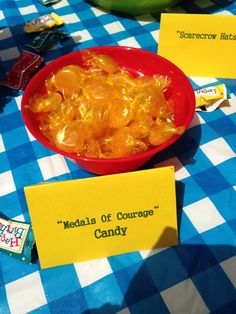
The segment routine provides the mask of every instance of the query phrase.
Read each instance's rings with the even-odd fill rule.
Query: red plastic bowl
[[[28,129],[39,142],[48,148],[66,157],[70,160],[89,172],[97,174],[111,174],[131,171],[137,169],[143,165],[157,153],[165,149],[177,140],[180,136],[177,134],[161,145],[142,153],[138,153],[127,158],[105,159],[80,157],[75,154],[62,151],[55,147],[40,133],[37,122],[35,121],[34,116],[28,107],[29,100],[34,93],[39,91],[46,79],[60,68],[66,65],[72,64],[83,65],[80,51],[76,51],[59,58],[49,63],[36,74],[29,83],[26,88],[22,98],[22,113],[24,121]],[[175,116],[175,122],[177,126],[185,125],[186,130],[192,120],[195,110],[195,98],[193,89],[188,79],[182,71],[172,63],[159,55],[143,50],[129,47],[119,46],[105,46],[101,47],[88,48],[96,53],[107,54],[117,61],[120,66],[136,76],[142,74],[149,75],[153,75],[157,74],[166,75],[172,79],[172,86],[169,97],[171,98],[174,104]]]

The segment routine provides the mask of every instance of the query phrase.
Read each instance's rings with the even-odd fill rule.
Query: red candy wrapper
[[[5,79],[1,84],[10,88],[18,90],[23,90],[26,85],[32,76],[36,71],[42,64],[44,61],[42,57],[38,55],[28,51],[23,50],[10,71],[7,75]]]

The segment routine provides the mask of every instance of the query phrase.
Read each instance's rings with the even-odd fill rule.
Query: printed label
[[[21,253],[28,231],[29,227],[29,225],[12,221],[7,221],[3,219],[0,218],[0,248],[13,252],[17,253]]]

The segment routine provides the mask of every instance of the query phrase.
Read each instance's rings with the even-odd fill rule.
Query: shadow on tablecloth
[[[112,304],[106,303],[102,307],[82,312],[84,314],[114,314],[119,312],[139,314],[143,313],[154,314],[172,313],[170,314],[209,313],[219,314],[226,313],[231,314],[235,313],[236,305],[236,293],[233,284],[233,277],[230,281],[230,275],[233,275],[233,258],[236,253],[236,247],[229,245],[212,245],[208,246],[204,244],[188,245],[183,244],[172,248],[168,248],[146,258],[142,263],[133,267],[132,271],[137,270],[134,276],[128,268],[115,273],[116,279],[120,286],[121,290],[125,292],[122,304]],[[68,309],[68,313],[77,313],[72,311]]]
[[[0,29],[0,40],[1,44],[0,53],[0,82],[2,82],[12,67],[19,56],[21,50],[27,50],[37,54],[44,58],[45,63],[54,60],[54,59],[71,52],[78,48],[80,36],[71,37],[55,46],[51,49],[42,53],[39,53],[26,46],[40,33],[31,33],[29,34],[24,32],[22,23],[17,25],[2,27]],[[22,91],[14,90],[1,85],[0,86],[0,114],[4,111],[4,107],[11,101],[13,97],[17,97],[23,93]],[[63,30],[63,28],[59,30]],[[39,68],[37,71],[41,69]]]

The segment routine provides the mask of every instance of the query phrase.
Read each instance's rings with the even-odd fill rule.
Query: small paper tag
[[[90,178],[31,186],[24,189],[34,230],[41,267],[44,268],[93,259],[140,250],[177,245],[178,241],[174,170],[172,166],[163,168]]]
[[[12,221],[7,221],[1,218],[0,219],[0,249],[3,249],[12,252],[21,254],[23,246],[30,226],[26,224],[20,222]]]
[[[236,60],[235,56],[236,52],[236,16],[230,15],[185,14],[173,14],[167,13],[161,15],[160,34],[158,48],[158,54],[170,60],[189,76],[213,77],[222,78],[236,78]]]

